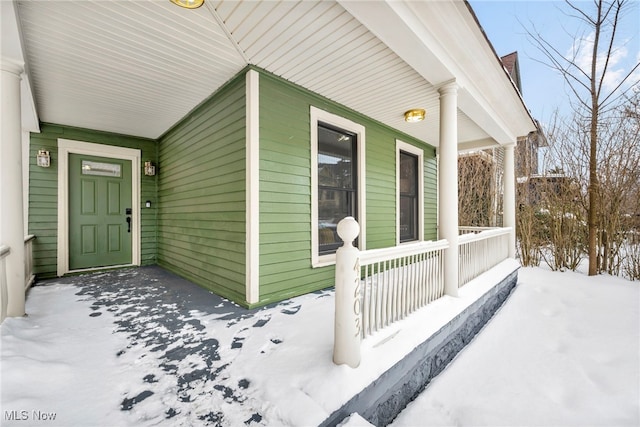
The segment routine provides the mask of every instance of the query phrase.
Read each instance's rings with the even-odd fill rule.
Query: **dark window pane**
[[[416,199],[412,197],[400,196],[400,241],[403,242],[417,239],[417,227],[416,204]]]
[[[355,153],[356,149],[356,138],[353,134],[319,123],[318,130],[318,198],[319,254],[332,253],[343,244],[336,231],[338,222],[347,216],[357,217],[356,205],[357,193]]]
[[[354,189],[354,181],[353,166],[354,136],[346,133],[323,127],[318,127],[318,181],[320,186]]]
[[[401,151],[400,154],[400,204],[399,208],[400,220],[400,242],[410,241],[418,239],[418,199],[418,191],[419,187],[418,182],[418,157]]]
[[[327,253],[335,251],[341,245],[342,241],[338,236],[336,231],[338,222],[347,216],[351,215],[355,192],[349,191],[340,191],[319,189],[318,195],[319,227],[319,235],[320,253]]]
[[[400,152],[400,190],[401,194],[410,195],[417,195],[417,157],[403,152]]]

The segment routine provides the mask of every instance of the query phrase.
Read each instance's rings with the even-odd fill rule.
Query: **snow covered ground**
[[[63,280],[31,289],[27,302],[28,318],[8,319],[1,325],[1,425],[54,425],[65,426],[316,425],[420,342],[449,315],[474,300],[492,280],[481,280],[464,287],[458,299],[445,297],[379,335],[364,340],[362,368],[353,369],[331,363],[333,327],[333,292],[317,292],[235,318],[224,313],[230,303],[222,301],[214,311],[205,312],[157,295],[168,292],[145,268],[118,272],[123,280],[139,284],[132,290],[118,283],[107,289],[98,275]],[[397,420],[395,425],[639,425],[640,347],[640,284],[606,276],[591,278],[576,273],[554,273],[538,268],[521,270],[520,283],[504,307],[488,326]],[[362,425],[362,420],[353,416],[350,425]]]
[[[519,273],[519,284],[506,304],[475,339],[428,388],[397,417],[392,426],[523,426],[640,426],[640,284],[605,275],[593,277],[571,272],[551,272],[542,268],[522,268]]]

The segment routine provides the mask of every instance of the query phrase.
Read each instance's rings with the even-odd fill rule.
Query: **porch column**
[[[503,201],[503,226],[512,228],[509,238],[508,247],[508,255],[511,259],[516,257],[516,216],[515,171],[515,144],[504,146],[504,178]]]
[[[25,315],[25,267],[24,240],[22,155],[21,108],[20,85],[23,65],[16,61],[2,57],[0,63],[0,150],[2,154],[0,158],[0,242],[10,247],[10,252],[6,260],[7,290],[7,316],[19,317]]]
[[[458,140],[457,129],[457,94],[458,86],[454,81],[439,88],[440,100],[440,129],[439,152],[439,223],[440,239],[446,239],[449,243],[449,248],[444,251],[444,272],[445,294],[458,297],[458,265],[459,261],[458,248],[458,161],[457,144]]]

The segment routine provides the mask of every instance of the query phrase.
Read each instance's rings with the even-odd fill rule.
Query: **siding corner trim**
[[[259,140],[259,73],[253,69],[246,72],[246,204],[246,302],[252,304],[259,302],[259,281],[260,277],[259,266],[259,227],[260,223],[259,210],[259,156],[260,145]]]

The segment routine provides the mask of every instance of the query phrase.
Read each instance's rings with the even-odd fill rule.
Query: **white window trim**
[[[318,202],[318,175],[317,171],[318,157],[318,123],[323,122],[356,134],[357,138],[357,168],[358,198],[357,203],[358,221],[361,231],[358,238],[358,246],[361,251],[366,249],[366,187],[365,164],[365,127],[345,118],[311,106],[310,111],[311,155],[311,259],[313,268],[321,267],[335,264],[335,254],[319,255]]]
[[[418,147],[396,139],[396,245],[415,243],[415,241],[411,241],[400,243],[400,153],[401,151],[418,156],[418,237],[417,241],[424,241],[424,151]]]
[[[58,216],[57,275],[61,276],[69,272],[69,254],[68,193],[69,185],[68,162],[68,154],[81,154],[102,157],[114,158],[131,161],[132,173],[132,263],[127,265],[140,265],[141,252],[140,235],[140,186],[141,150],[63,139],[58,139]]]

